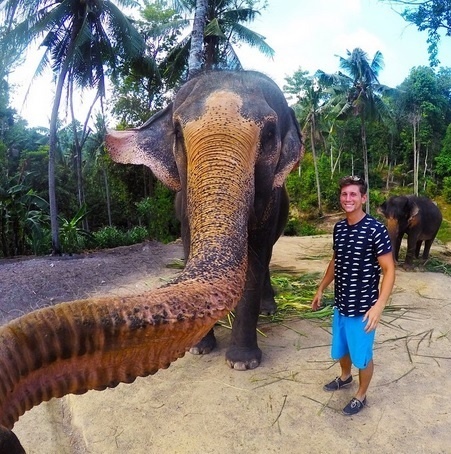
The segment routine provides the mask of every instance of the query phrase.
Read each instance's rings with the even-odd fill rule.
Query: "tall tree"
[[[440,31],[444,29],[446,36],[451,36],[451,0],[378,0],[386,3],[402,5],[404,8],[401,13],[402,17],[408,22],[415,25],[419,31],[427,31],[428,35],[427,41],[428,45],[429,59],[431,66],[437,66],[440,62],[438,58],[438,47],[440,40]]]
[[[146,57],[134,62],[123,62],[112,81],[114,88],[111,94],[112,106],[112,112],[120,121],[120,128],[135,127],[145,122],[151,114],[163,108],[169,101],[174,85],[167,82],[168,69],[164,62],[167,54],[179,41],[183,30],[190,23],[173,8],[168,8],[166,2],[146,2],[145,6],[141,12],[141,16],[136,23],[137,29],[146,42]]]
[[[412,68],[409,75],[400,86],[395,98],[395,108],[403,113],[404,121],[413,132],[409,135],[412,139],[406,142],[406,147],[410,146],[413,151],[413,181],[414,193],[418,194],[419,188],[420,162],[421,154],[424,158],[424,174],[430,174],[428,166],[431,170],[435,157],[439,152],[441,145],[441,141],[445,133],[447,124],[449,120],[449,83],[446,83],[446,72],[443,72],[444,77],[438,76],[432,68],[424,66]]]
[[[322,215],[321,186],[318,165],[316,144],[321,141],[321,136],[319,128],[321,109],[324,104],[326,99],[324,91],[317,77],[309,75],[308,71],[304,71],[300,68],[292,77],[285,77],[287,84],[283,88],[285,93],[295,95],[297,99],[297,103],[293,106],[297,117],[303,127],[303,132],[308,137],[312,153],[316,183],[319,215]]]
[[[168,72],[172,80],[180,80],[187,70],[190,51],[193,58],[189,64],[190,69],[194,65],[196,72],[202,69],[242,69],[242,65],[235,51],[235,46],[245,43],[257,49],[269,57],[274,56],[274,51],[266,42],[265,37],[251,30],[242,24],[252,22],[260,12],[257,7],[264,9],[266,5],[266,0],[177,0],[173,0],[174,7],[183,7],[190,13],[195,12],[196,21],[193,30],[197,31],[195,37],[190,33],[169,53],[167,61],[168,65]],[[192,38],[202,40],[202,53],[199,52],[199,41],[192,47]],[[205,17],[203,33],[198,32],[201,28]],[[205,12],[205,3],[207,4],[206,17]]]
[[[57,145],[57,130],[58,114],[64,88],[68,78],[73,79],[78,86],[96,88],[102,98],[105,94],[105,66],[114,69],[119,59],[138,58],[144,52],[144,42],[130,21],[111,0],[68,0],[61,2],[55,2],[51,0],[0,0],[0,5],[6,17],[6,23],[10,30],[6,36],[8,43],[15,42],[22,48],[28,47],[38,39],[43,38],[41,46],[46,49],[37,70],[38,75],[50,64],[56,79],[55,96],[50,120],[49,145],[49,166],[48,170],[50,210],[53,254],[61,254],[59,238],[58,217],[55,180],[55,157]],[[117,0],[118,5],[131,6],[135,3],[131,0]]]
[[[383,66],[383,55],[378,50],[371,61],[366,52],[357,47],[353,51],[347,51],[347,58],[339,57],[339,66],[343,70],[331,75],[318,70],[317,75],[322,82],[330,86],[333,94],[330,101],[333,108],[332,112],[336,119],[343,119],[351,115],[359,118],[364,167],[364,177],[368,184],[368,195],[365,209],[370,212],[368,148],[366,134],[366,121],[375,120],[386,118],[390,114],[381,96],[390,89],[378,82],[378,75]]]
[[[195,11],[192,31],[191,32],[191,42],[188,63],[188,80],[200,72],[202,68],[203,52],[204,32],[207,21],[207,14],[208,0],[196,0],[195,5]]]

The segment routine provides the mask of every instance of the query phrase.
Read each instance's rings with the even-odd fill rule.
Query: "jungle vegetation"
[[[151,239],[167,242],[179,237],[179,226],[175,218],[172,193],[158,182],[147,168],[114,164],[105,152],[103,139],[107,117],[111,125],[122,129],[139,125],[169,102],[172,95],[191,72],[201,69],[243,68],[234,50],[244,41],[270,57],[273,51],[263,37],[247,28],[266,6],[265,0],[213,0],[143,1],[138,4],[128,0],[93,0],[64,2],[0,0],[1,18],[0,37],[0,257],[34,254],[73,253],[87,249],[119,246]],[[444,207],[451,203],[451,67],[413,67],[398,87],[384,87],[377,78],[384,67],[382,54],[368,55],[364,49],[357,48],[338,58],[336,73],[326,74],[320,69],[312,75],[300,68],[286,80],[283,90],[297,115],[305,141],[305,156],[300,166],[291,173],[287,182],[291,200],[291,212],[286,234],[298,235],[316,233],[315,222],[329,213],[339,211],[336,184],[338,178],[347,174],[359,174],[369,179],[370,195],[367,210],[376,216],[376,208],[389,194],[421,194],[431,197]],[[46,50],[36,76],[48,65],[54,73],[56,94],[49,128],[31,128],[9,104],[12,90],[7,77],[19,65],[22,51],[38,40]],[[72,100],[88,87],[95,93],[92,105],[100,105],[100,114],[91,109],[87,118],[76,118]],[[192,43],[199,34],[193,26],[200,3],[204,9],[200,53],[193,54]],[[406,20],[417,20],[411,5]],[[62,110],[71,112],[67,119],[63,120]],[[107,81],[113,86],[113,90],[105,90]],[[421,2],[409,2],[419,8]]]

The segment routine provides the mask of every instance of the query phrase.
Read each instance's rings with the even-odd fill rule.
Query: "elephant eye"
[[[265,127],[263,131],[263,139],[266,140],[273,140],[273,139],[276,134],[276,125],[272,122],[265,124]]]
[[[178,141],[182,139],[183,135],[181,126],[177,121],[174,126],[174,132],[175,140]]]
[[[273,122],[267,122],[264,127],[261,136],[261,144],[260,151],[267,159],[276,152],[277,148],[277,125]]]

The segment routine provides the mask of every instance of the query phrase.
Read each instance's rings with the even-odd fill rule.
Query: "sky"
[[[249,28],[263,35],[268,43],[276,52],[272,60],[262,55],[255,49],[244,46],[236,50],[245,69],[261,71],[271,77],[282,88],[285,83],[285,77],[293,75],[299,68],[312,74],[319,69],[331,74],[339,70],[339,56],[346,57],[347,51],[359,47],[365,51],[371,60],[377,50],[383,54],[385,65],[379,75],[379,82],[391,87],[396,87],[408,76],[411,69],[417,66],[428,66],[427,33],[418,31],[414,25],[409,25],[398,13],[401,7],[376,0],[269,0],[269,5],[254,22],[248,24]],[[29,85],[38,60],[35,51],[29,53],[26,64],[12,74],[10,82],[16,84],[18,90],[12,100],[13,105],[30,126],[43,126],[48,127],[54,90],[50,73],[34,81],[24,104],[24,95]],[[439,46],[440,66],[451,67],[451,37],[443,37]],[[92,96],[88,94],[80,100],[79,109],[80,113],[88,111]],[[83,122],[82,114],[79,119]]]

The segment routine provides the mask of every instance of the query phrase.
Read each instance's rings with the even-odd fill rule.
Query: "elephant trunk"
[[[394,260],[397,261],[400,247],[401,241],[399,237],[399,224],[398,220],[393,217],[387,217],[386,222],[387,230],[390,238]]]
[[[119,382],[130,383],[137,377],[155,373],[158,369],[167,368],[171,362],[184,355],[185,351],[201,339],[217,321],[228,313],[239,300],[244,282],[244,272],[236,278],[224,277],[207,284],[194,280],[185,281],[138,296],[123,298],[97,298],[60,304],[33,312],[11,322],[0,329],[0,425],[10,429],[24,412],[44,401],[71,393],[80,394],[92,389],[100,390],[116,386]]]
[[[100,390],[116,386],[119,382],[132,383],[136,377],[152,374],[184,355],[187,349],[199,342],[215,323],[236,306],[244,289],[247,266],[247,225],[251,203],[254,195],[254,169],[255,153],[247,152],[256,139],[239,135],[229,146],[243,146],[242,140],[248,140],[247,151],[230,153],[227,146],[218,154],[213,158],[207,146],[190,147],[195,149],[187,161],[187,205],[191,236],[190,252],[185,269],[174,282],[166,286],[138,296],[93,298],[46,307],[23,316],[0,328],[0,441],[24,412],[44,401],[71,393],[80,394],[92,389]],[[215,173],[204,171],[213,166],[219,170]],[[196,134],[188,134],[188,140],[196,140]]]

